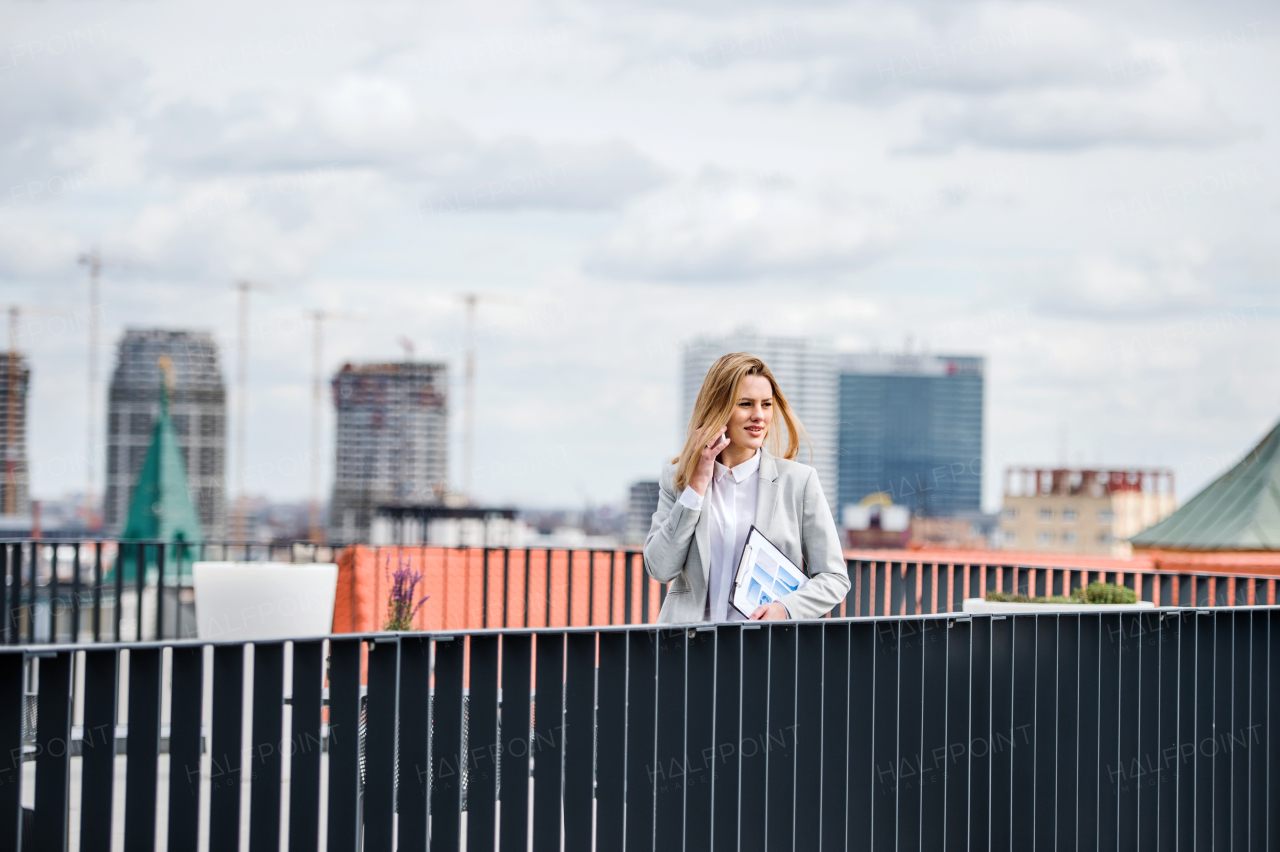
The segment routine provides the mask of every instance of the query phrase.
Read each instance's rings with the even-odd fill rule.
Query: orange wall
[[[624,624],[626,551],[489,550],[487,623],[485,617],[484,548],[404,547],[355,546],[342,550],[337,559],[339,570],[333,625],[333,633],[374,632],[384,629],[391,573],[402,563],[425,574],[416,591],[416,597],[428,596],[414,620],[415,629],[436,631],[510,627],[578,626]],[[659,586],[644,574],[641,555],[632,555],[633,592],[631,623],[641,623],[641,588],[649,594],[649,621],[656,620],[659,609]],[[528,559],[528,613],[525,609],[525,555]],[[572,553],[572,613],[567,611]]]

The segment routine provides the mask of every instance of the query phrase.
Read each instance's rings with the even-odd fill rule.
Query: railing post
[[[573,557],[574,551],[572,547],[566,547],[566,554],[567,565],[566,570],[567,585],[565,627],[572,626],[573,608]]]
[[[0,653],[0,696],[6,696],[0,703],[0,773],[8,780],[0,786],[0,846],[10,849],[20,849],[23,818],[22,802],[23,752],[22,734],[24,710],[24,656],[21,652]],[[0,545],[0,548],[8,549],[8,545]]]
[[[173,648],[171,660],[171,719],[169,745],[169,758],[168,848],[175,852],[198,849],[200,823],[202,732],[201,727],[204,647],[197,644]],[[85,784],[82,789],[92,789]]]
[[[489,624],[489,559],[490,549],[487,545],[482,548],[482,627],[488,628]]]
[[[501,723],[501,815],[499,845],[500,852],[525,852],[528,847],[528,825],[530,762],[531,659],[532,639],[530,634],[517,635],[507,634],[501,638],[502,702]]]
[[[361,674],[361,640],[330,638],[329,643],[329,755],[327,829],[328,849],[338,852],[357,852],[360,833],[359,806],[360,771],[359,758],[361,745],[360,730],[361,700],[359,693]],[[213,845],[211,833],[210,849],[234,848],[234,839],[225,847]],[[238,832],[238,818],[234,824]]]
[[[362,848],[371,852],[392,852],[395,782],[396,691],[399,662],[399,641],[395,638],[383,638],[368,643],[368,692],[364,714],[365,724],[365,740],[363,750],[364,777],[362,819],[364,830]],[[263,842],[269,841],[269,826],[263,825]],[[273,812],[279,813],[278,803]],[[278,839],[278,825],[274,835]]]
[[[39,674],[39,688],[37,711],[35,792],[35,846],[40,849],[63,850],[67,843],[67,813],[69,802],[73,652],[64,652],[44,656],[38,660]]]
[[[633,589],[634,578],[632,561],[634,555],[631,551],[627,551],[624,556],[624,591],[623,614],[623,625],[632,625]]]
[[[586,626],[595,626],[594,611],[594,592],[595,580],[594,561],[596,554],[595,549],[588,549],[588,564],[587,568],[588,578],[588,609]]]
[[[292,642],[291,725],[290,785],[289,794],[289,852],[305,852],[317,849],[319,840],[320,771],[323,746],[322,719],[322,692],[324,677],[323,641]],[[421,678],[421,691],[426,692],[427,676],[424,671]],[[424,724],[422,734],[425,742],[426,729]],[[425,812],[425,801],[420,808]],[[402,762],[402,774],[406,771]]]
[[[0,608],[0,615],[3,619],[0,629],[0,644],[10,644],[16,642],[16,620],[10,598],[10,588],[14,590],[16,596],[17,582],[11,583],[9,568],[9,560],[10,544],[0,542]]]
[[[127,761],[125,779],[124,845],[126,849],[153,849],[155,844],[161,709],[161,649],[153,647],[129,649]]]
[[[563,703],[565,633],[547,632],[538,635],[536,642],[536,677],[535,724],[533,740],[534,761],[533,824],[533,852],[555,852],[561,848],[562,762],[564,736]]]
[[[506,629],[509,625],[509,619],[508,612],[510,603],[509,598],[509,560],[511,548],[509,546],[503,549],[503,588],[502,611],[502,627]]]
[[[28,604],[26,609],[27,623],[27,644],[36,644],[35,630],[37,606],[38,579],[36,547],[33,542],[30,546],[30,557],[27,561],[30,565],[30,579],[28,587]],[[23,547],[20,543],[16,548],[18,574],[21,575]]]
[[[156,588],[156,605],[155,638],[158,642],[164,639],[164,602],[165,580],[165,557],[166,545],[162,542],[156,546],[157,564],[158,570]]]
[[[468,768],[467,800],[468,850],[493,852],[495,844],[496,786],[501,741],[498,736],[499,638],[495,635],[471,636],[469,658],[469,684],[466,763]]]
[[[95,544],[94,567],[94,582],[93,623],[93,642],[100,642],[101,634],[102,581],[102,542],[98,540]]]
[[[86,651],[84,658],[84,680],[81,790],[93,790],[92,795],[81,797],[80,829],[80,852],[110,852],[112,845],[113,794],[118,698],[118,677],[119,653],[116,649]],[[171,791],[175,789],[173,763],[175,758],[171,747]],[[178,716],[178,728],[181,733],[181,701],[174,705]],[[175,685],[182,683],[180,666],[179,675],[174,681]],[[171,832],[180,831],[171,820]]]
[[[48,643],[53,644],[58,642],[58,606],[59,602],[58,561],[58,547],[56,542],[50,546],[50,578],[48,586],[48,618],[49,626]],[[36,543],[33,547],[33,561],[38,560],[40,545]]]
[[[209,849],[238,848],[240,833],[240,806],[242,775],[242,711],[244,645],[214,646],[213,655],[213,683],[211,735],[209,748],[211,767],[209,810],[210,818]]]
[[[73,571],[71,601],[71,611],[70,615],[71,625],[70,630],[71,642],[75,643],[79,642],[81,606],[81,561],[80,557],[81,545],[76,541],[73,545]]]

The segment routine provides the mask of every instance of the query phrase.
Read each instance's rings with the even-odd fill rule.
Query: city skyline
[[[867,4],[828,7],[622,8],[605,20],[587,4],[548,9],[501,2],[476,13],[391,5],[376,17],[336,4],[192,12],[86,2],[69,18],[51,7],[15,6],[0,98],[12,120],[0,142],[0,274],[6,302],[64,309],[64,314],[24,313],[17,346],[29,360],[32,496],[44,500],[85,488],[88,273],[76,259],[96,245],[102,251],[100,365],[126,326],[208,329],[226,354],[235,347],[237,279],[271,284],[252,298],[246,491],[285,501],[309,497],[310,309],[362,315],[326,326],[324,373],[347,361],[395,360],[406,336],[421,360],[449,362],[459,392],[465,292],[501,297],[478,308],[475,492],[479,502],[561,506],[622,499],[630,482],[649,479],[677,450],[680,344],[752,325],[762,333],[830,339],[838,350],[966,352],[987,358],[988,405],[983,508],[999,506],[999,472],[1009,464],[1173,467],[1184,500],[1252,447],[1280,416],[1280,300],[1274,155],[1275,10],[1264,4],[1081,7],[1065,4]],[[105,411],[105,369],[100,367],[96,419]],[[459,459],[460,423],[453,421],[450,458]]]
[[[838,359],[837,373],[847,371],[846,365],[856,362],[875,363],[888,363],[900,361],[915,363],[931,361],[952,356],[935,355],[929,352],[894,352],[882,350],[872,350],[860,352],[831,352],[832,356]],[[296,501],[306,502],[308,498],[305,494],[290,492],[282,497],[267,490],[254,490],[252,468],[249,469],[250,486],[246,493],[248,497],[260,500],[265,498],[274,503],[286,504]],[[602,504],[613,504],[624,505],[627,499],[626,492],[636,479],[643,479],[645,473],[641,472],[624,484],[622,495],[601,494],[598,498],[593,496],[591,502]],[[331,468],[335,444],[333,436],[331,432],[322,443],[321,465]],[[1071,465],[1092,464],[1097,467],[1097,462],[1088,461],[1078,453],[1073,459],[1064,462],[1060,457],[1052,462],[1044,462],[1048,465]],[[755,333],[749,330],[738,329],[719,338],[721,341],[742,339],[744,334],[750,337]],[[998,510],[999,504],[992,505],[989,493],[991,487],[989,481],[983,491],[984,499],[982,508],[986,511]],[[989,475],[1000,476],[1005,468],[991,469],[990,460],[986,459],[984,465],[984,476],[989,479]],[[689,347],[707,343],[705,336],[692,341],[687,341],[681,345],[681,352],[687,355]],[[332,490],[333,480],[330,475],[324,482],[325,499],[322,504],[327,508],[329,504],[328,498]],[[54,500],[65,499],[68,495],[82,493],[73,488],[53,497]],[[228,493],[226,507],[227,518],[233,510],[234,495]],[[294,465],[294,469],[302,474],[306,474],[305,457]],[[449,486],[455,490],[460,473],[456,472],[450,474]],[[682,381],[681,398],[687,404],[687,375]],[[326,385],[340,376],[340,369],[336,369],[325,378]],[[457,443],[456,427],[451,425],[449,429],[451,443]],[[204,341],[212,343],[213,337],[204,332],[195,332]],[[323,408],[326,415],[333,417],[333,409],[327,401]],[[549,507],[556,504],[540,504],[532,502],[527,504],[530,508]],[[1004,459],[1005,465],[1018,462],[1017,456],[1011,456]],[[448,453],[451,465],[456,464],[456,450]],[[832,505],[841,498],[836,497],[838,486],[832,489]],[[109,412],[102,408],[104,424],[110,421]],[[1217,473],[1212,472],[1208,478],[1197,484],[1196,488],[1211,480]],[[1226,457],[1222,464],[1230,465],[1239,459]],[[687,372],[687,357],[682,357],[682,373]],[[144,330],[136,329],[127,329],[127,334],[134,334]],[[1185,498],[1195,492],[1193,490],[1180,492]],[[1215,463],[1218,459],[1205,459],[1205,465]],[[36,494],[36,499],[49,499],[44,495]],[[190,330],[176,330],[180,334],[188,334]],[[848,426],[842,420],[836,424],[841,427]],[[545,461],[550,457],[544,453],[541,458]],[[123,339],[114,343],[113,347],[119,346]],[[20,350],[20,354],[26,359],[25,350]],[[679,423],[683,423],[682,414],[677,418]],[[478,497],[477,502],[485,502],[483,497]],[[572,501],[566,501],[563,505],[573,505]],[[425,361],[418,360],[413,363],[425,364]],[[405,343],[400,340],[399,344],[402,349]],[[166,330],[165,333],[174,333],[175,330]],[[219,344],[213,343],[214,352]],[[449,417],[456,417],[456,410]],[[866,366],[860,366],[858,370],[864,370]],[[229,469],[225,476],[230,479]],[[100,497],[100,505],[105,506]],[[455,388],[460,394],[461,388]],[[384,359],[389,362],[394,359]]]

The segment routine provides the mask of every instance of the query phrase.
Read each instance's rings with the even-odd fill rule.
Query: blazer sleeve
[[[680,503],[674,491],[674,465],[669,465],[662,472],[659,482],[659,500],[643,550],[643,560],[647,573],[657,581],[665,583],[674,580],[683,570],[694,535],[700,512]]]
[[[805,484],[801,525],[802,556],[810,579],[802,588],[780,599],[793,619],[817,619],[831,611],[848,593],[850,582],[838,531],[816,474],[810,471]]]

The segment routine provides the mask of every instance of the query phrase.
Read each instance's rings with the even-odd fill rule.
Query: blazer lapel
[[[704,498],[704,505],[699,518],[695,527],[695,536],[701,567],[701,576],[704,591],[709,588],[710,548],[710,514],[709,507],[706,503],[709,498],[710,487]]]
[[[777,500],[777,485],[778,471],[774,457],[761,447],[761,456],[755,521],[754,525],[768,538],[772,535],[772,523]]]

